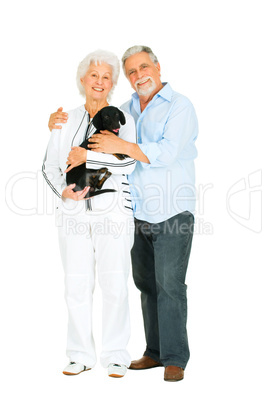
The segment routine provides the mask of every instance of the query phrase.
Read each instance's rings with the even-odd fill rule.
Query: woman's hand
[[[69,172],[71,169],[84,163],[86,163],[87,151],[85,148],[79,147],[71,147],[71,150],[68,156],[67,163],[67,165],[71,165],[65,170],[65,173]]]
[[[83,190],[75,192],[74,193],[73,188],[77,185],[75,184],[71,184],[64,189],[62,193],[62,198],[68,198],[77,201],[82,200],[86,200],[89,198],[85,198],[86,195],[89,190],[90,187],[85,187]]]
[[[101,152],[110,154],[119,153],[124,154],[123,148],[124,148],[125,141],[119,138],[119,137],[112,133],[106,130],[102,131],[101,130],[101,134],[96,134],[92,135],[89,139],[88,148],[93,151],[97,152]]]
[[[52,129],[60,129],[63,127],[55,124],[62,123],[66,123],[68,118],[68,114],[64,112],[62,107],[61,107],[59,108],[58,108],[57,112],[54,113],[50,115],[50,117],[48,125],[50,131],[52,131]]]

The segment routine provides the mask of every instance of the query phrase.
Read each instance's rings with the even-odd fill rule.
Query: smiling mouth
[[[98,92],[103,92],[104,90],[105,89],[98,88],[94,88],[92,89]]]
[[[137,83],[139,84],[136,85],[140,85],[138,86],[146,84],[150,79],[151,78],[148,78],[144,80]]]

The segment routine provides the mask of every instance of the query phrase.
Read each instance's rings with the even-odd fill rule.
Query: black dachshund
[[[75,167],[68,172],[66,176],[67,185],[77,183],[73,191],[82,191],[86,186],[91,186],[85,198],[91,197],[108,192],[114,192],[117,190],[111,189],[100,190],[105,182],[112,174],[107,168],[95,169],[87,169],[85,163],[76,167]],[[119,134],[120,122],[123,126],[126,122],[125,117],[122,111],[117,108],[112,106],[108,106],[101,109],[93,118],[92,122],[96,130],[93,134],[100,133],[100,130],[107,130],[117,135]],[[88,150],[88,137],[79,146]],[[113,154],[120,160],[124,159],[128,156],[120,154]]]

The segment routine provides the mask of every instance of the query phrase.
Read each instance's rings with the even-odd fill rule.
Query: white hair
[[[125,51],[125,52],[122,57],[122,65],[124,73],[125,74],[126,74],[125,67],[125,63],[128,58],[133,55],[142,52],[144,52],[148,53],[153,63],[156,65],[158,64],[158,60],[156,56],[150,48],[146,46],[140,45],[134,45],[136,46],[131,47]]]
[[[114,54],[110,52],[103,50],[100,49],[88,54],[80,63],[77,70],[76,80],[79,91],[81,95],[85,97],[85,90],[81,83],[81,78],[83,78],[87,72],[91,64],[100,65],[101,63],[105,63],[111,66],[112,70],[112,80],[113,86],[111,90],[108,95],[108,99],[110,99],[114,89],[118,81],[119,74],[120,70],[120,65],[118,57]]]

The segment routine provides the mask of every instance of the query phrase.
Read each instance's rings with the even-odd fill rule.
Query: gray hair
[[[136,45],[132,47],[131,47],[125,51],[125,52],[122,57],[122,65],[124,73],[125,74],[126,74],[125,67],[125,63],[128,58],[133,55],[141,52],[145,52],[148,53],[152,61],[156,66],[158,62],[158,61],[157,57],[149,47],[140,45]]]
[[[114,89],[118,81],[119,74],[120,70],[120,65],[118,57],[114,54],[110,52],[103,50],[100,49],[88,54],[80,63],[77,70],[76,81],[80,94],[85,97],[85,91],[82,85],[80,80],[84,77],[91,64],[99,65],[97,64],[105,63],[110,65],[112,69],[112,80],[113,86],[111,90],[108,95],[108,99],[110,99]]]

